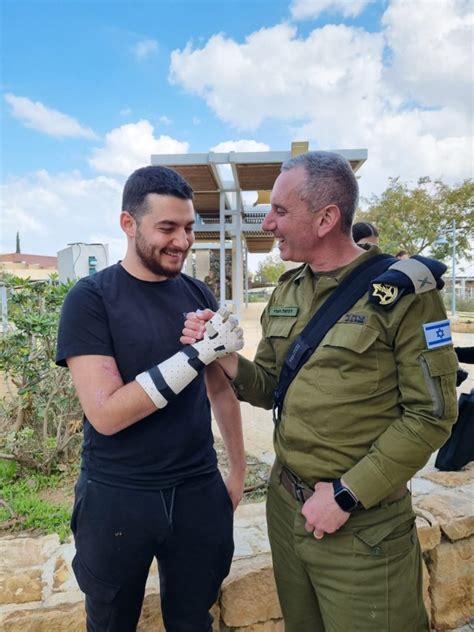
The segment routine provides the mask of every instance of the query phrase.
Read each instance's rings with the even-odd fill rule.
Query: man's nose
[[[275,223],[272,210],[270,210],[263,221],[262,226],[262,230],[267,231],[273,231],[275,227]]]
[[[184,230],[175,233],[173,241],[174,246],[183,250],[187,250],[192,242],[192,236]]]

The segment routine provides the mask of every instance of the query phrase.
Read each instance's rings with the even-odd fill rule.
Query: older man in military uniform
[[[431,267],[411,261],[400,262],[381,277],[335,322],[291,382],[277,417],[274,437],[276,460],[269,485],[267,515],[276,581],[287,632],[426,632],[429,628],[422,597],[421,555],[407,482],[447,438],[457,413],[455,383],[457,361],[452,345],[445,311]],[[352,242],[351,226],[358,199],[358,185],[349,164],[340,156],[327,152],[310,152],[285,163],[271,193],[271,209],[262,226],[276,236],[282,259],[303,262],[302,266],[283,275],[262,316],[263,335],[253,362],[235,354],[219,361],[233,382],[239,397],[257,406],[271,409],[279,375],[290,345],[315,313],[358,266],[381,253],[376,245],[365,251]],[[203,323],[189,318],[183,333],[187,342],[200,337]]]

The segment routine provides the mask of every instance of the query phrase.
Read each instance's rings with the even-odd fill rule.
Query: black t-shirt
[[[89,277],[82,279],[69,291],[63,306],[59,328],[56,362],[59,366],[66,366],[66,358],[82,355],[102,355],[114,357],[124,383],[129,383],[139,374],[175,354],[182,346],[179,341],[186,312],[207,308],[218,309],[215,297],[203,283],[183,274],[174,279],[157,282],[142,281],[132,276],[118,263]],[[127,428],[111,436],[99,434],[84,416],[83,466],[91,478],[111,484],[137,488],[162,488],[174,485],[189,477],[214,471],[217,465],[212,436],[210,407],[206,392],[203,371],[179,395],[166,406]]]

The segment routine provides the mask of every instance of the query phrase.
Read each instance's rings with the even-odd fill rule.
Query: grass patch
[[[45,534],[57,533],[63,543],[70,535],[69,524],[72,507],[69,494],[64,494],[63,500],[52,502],[42,497],[42,493],[49,492],[53,489],[57,492],[65,485],[69,490],[71,483],[70,475],[65,481],[65,475],[54,475],[48,476],[30,473],[25,476],[19,472],[15,462],[8,461],[0,461],[0,498],[2,502],[0,509],[0,531],[11,533],[22,531],[30,531],[34,533]],[[60,500],[63,495],[59,493]]]

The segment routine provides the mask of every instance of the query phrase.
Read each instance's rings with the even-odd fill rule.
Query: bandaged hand
[[[191,345],[198,351],[198,357],[205,365],[209,364],[216,359],[233,352],[239,350],[244,346],[243,333],[242,328],[238,326],[238,319],[225,308],[220,308],[204,326],[205,331],[203,339]]]
[[[158,409],[163,408],[191,382],[205,366],[217,359],[240,349],[244,346],[242,329],[238,325],[238,320],[224,308],[220,308],[204,326],[205,330],[203,339],[185,347],[171,357],[152,368],[137,375],[135,379],[153,402]]]

